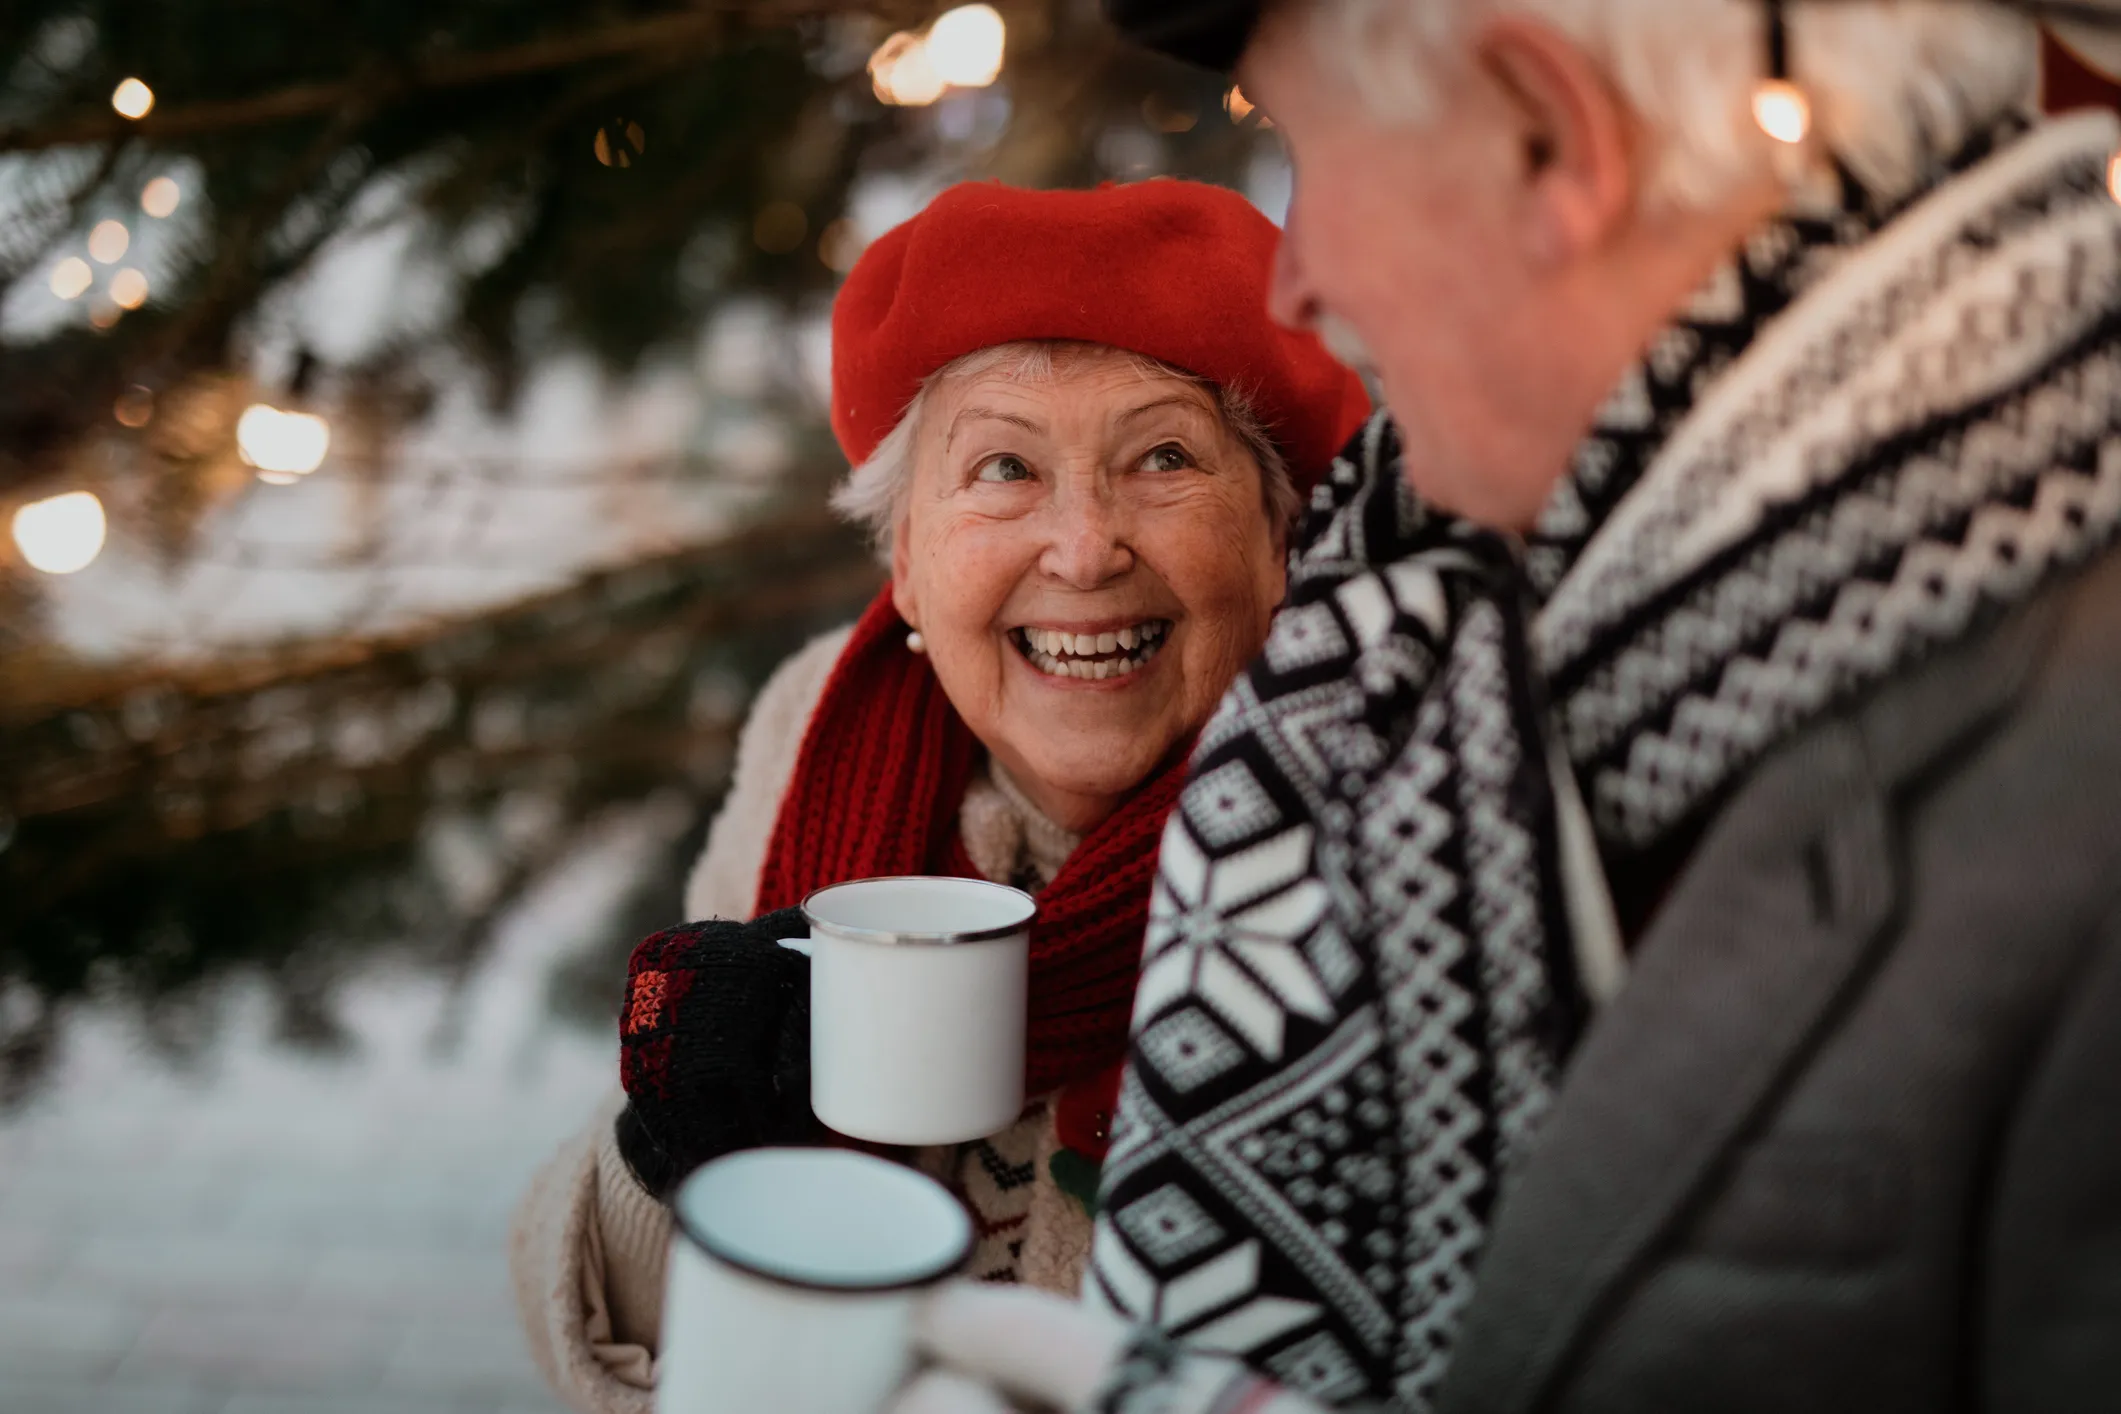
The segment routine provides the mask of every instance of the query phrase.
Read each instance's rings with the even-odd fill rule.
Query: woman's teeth
[[[1024,656],[1040,671],[1052,676],[1099,680],[1127,675],[1142,668],[1161,650],[1171,626],[1168,621],[1150,620],[1123,629],[1095,634],[1076,634],[1066,631],[1026,627],[1011,632]]]

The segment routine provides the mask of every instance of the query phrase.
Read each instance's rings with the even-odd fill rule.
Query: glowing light
[[[1754,92],[1753,111],[1757,124],[1769,137],[1788,145],[1795,146],[1805,141],[1811,129],[1812,115],[1809,100],[1801,89],[1786,80],[1772,79],[1763,82]]]
[[[607,167],[629,168],[637,159],[645,154],[645,129],[637,122],[627,121],[611,123],[599,128],[593,143],[594,154],[599,163]]]
[[[1006,44],[1006,25],[1000,14],[988,4],[974,4],[956,7],[936,19],[926,39],[927,57],[935,75],[945,84],[971,88],[986,87],[994,82],[1003,67]]]
[[[112,278],[109,285],[109,294],[112,301],[119,307],[126,310],[137,310],[147,301],[149,290],[148,282],[143,272],[131,267],[127,267],[118,271]]]
[[[2114,158],[2110,161],[2108,169],[2108,186],[2109,192],[2117,202],[2121,202],[2121,153],[2117,153]]]
[[[152,89],[143,81],[135,77],[129,77],[118,84],[111,97],[111,105],[116,112],[127,119],[138,120],[145,117],[153,108],[156,100]]]
[[[116,421],[127,428],[136,429],[146,426],[152,420],[154,409],[154,397],[151,390],[141,385],[131,385],[114,402],[113,415]]]
[[[934,103],[946,90],[947,84],[935,71],[924,40],[910,33],[901,32],[891,36],[872,55],[869,65],[874,90],[881,101],[898,106],[923,106]]]
[[[180,186],[173,178],[163,176],[152,179],[142,190],[141,208],[148,216],[159,219],[168,217],[179,207],[182,195]]]
[[[106,331],[115,326],[122,317],[124,311],[114,303],[107,300],[98,300],[91,309],[89,319],[91,327],[98,331]]]
[[[261,478],[278,485],[311,473],[321,465],[330,446],[330,428],[323,416],[283,411],[264,404],[252,404],[239,418],[235,434],[241,460],[259,470]]]
[[[1233,123],[1242,123],[1256,108],[1246,97],[1238,87],[1232,86],[1225,96],[1225,109]]]
[[[16,511],[12,523],[13,538],[25,561],[39,571],[54,575],[72,574],[86,567],[98,557],[107,536],[107,519],[99,499],[92,492],[75,491],[23,505]]]
[[[53,294],[62,300],[70,301],[78,298],[88,290],[93,283],[94,274],[88,263],[80,258],[70,256],[60,261],[53,269],[50,279],[50,287]]]
[[[112,264],[122,258],[129,247],[130,241],[129,231],[122,221],[108,219],[98,223],[92,230],[87,243],[90,256],[100,264]]]

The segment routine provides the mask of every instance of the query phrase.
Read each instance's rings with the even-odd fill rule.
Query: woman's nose
[[[1135,560],[1124,515],[1101,494],[1074,498],[1066,507],[1057,508],[1052,533],[1040,561],[1044,573],[1075,588],[1092,589],[1130,571]]]

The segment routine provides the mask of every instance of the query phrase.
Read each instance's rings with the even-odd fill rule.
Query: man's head
[[[1407,476],[1430,501],[1497,527],[1528,529],[1624,369],[1714,267],[1787,198],[1781,151],[1754,123],[1749,104],[1765,58],[1759,0],[1284,0],[1262,6],[1236,67],[1245,94],[1273,117],[1296,169],[1295,189],[1272,296],[1274,314],[1369,362],[1405,439]],[[1911,190],[1933,158],[1956,147],[1974,121],[2032,90],[2036,60],[2031,26],[1988,6],[1902,0],[1833,0],[1792,11],[1792,65],[1815,105],[1815,139],[1881,193]]]

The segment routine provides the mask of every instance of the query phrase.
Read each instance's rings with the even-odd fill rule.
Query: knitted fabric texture
[[[886,589],[861,617],[814,714],[760,874],[759,908],[786,908],[819,887],[858,878],[922,873],[980,878],[959,834],[959,808],[979,760],[980,746],[950,704],[927,661],[905,649],[906,628]],[[1038,1095],[1096,1074],[1122,1059],[1158,840],[1183,778],[1189,740],[1117,813],[1088,835],[1038,899],[1038,915],[1032,927],[1027,1092]]]
[[[805,929],[800,914],[788,909],[745,924],[716,921],[692,923],[653,935],[637,946],[631,958],[621,1033],[621,1081],[630,1102],[615,1126],[620,1153],[648,1191],[662,1199],[699,1164],[734,1150],[807,1140],[820,1133],[809,1109],[809,1023],[808,958],[775,943]]]
[[[1938,170],[1936,187],[1903,210],[1842,175],[1837,197],[1759,228],[1658,337],[1606,406],[1519,567],[1515,545],[1421,506],[1407,486],[1391,424],[1381,416],[1318,492],[1292,564],[1290,604],[1210,725],[1162,846],[1129,1067],[1102,1191],[1091,1294],[1128,1315],[1231,1355],[1330,1405],[1379,1400],[1406,1414],[1453,1406],[1444,1381],[1500,1195],[1537,1155],[1542,1124],[1587,1013],[1567,906],[1552,761],[1574,773],[1608,865],[1656,848],[1711,815],[1770,752],[1946,646],[1963,641],[2121,540],[2121,216],[2106,188],[2118,128],[2103,114],[2034,129],[2007,114]],[[1095,1407],[1181,1414],[1231,1407],[1211,1382],[1196,1402],[1146,1388]]]
[[[866,249],[834,305],[832,426],[849,461],[863,463],[898,422],[926,378],[967,353],[1022,340],[1082,341],[1140,353],[1245,395],[1283,453],[1299,486],[1312,486],[1368,411],[1369,399],[1359,379],[1327,354],[1315,336],[1279,327],[1267,315],[1267,295],[1278,231],[1240,194],[1206,184],[1162,179],[1089,191],[1028,191],[990,182],[958,184]]]

